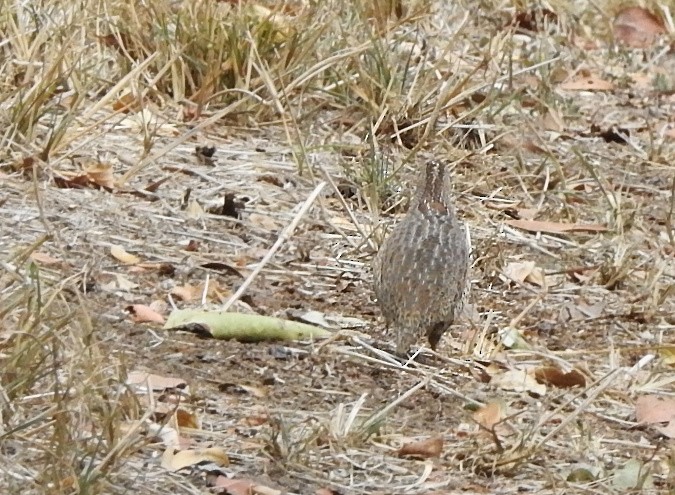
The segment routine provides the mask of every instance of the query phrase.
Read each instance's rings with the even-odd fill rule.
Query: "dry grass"
[[[675,464],[672,440],[635,420],[635,401],[642,395],[673,397],[675,149],[672,118],[675,65],[671,48],[662,43],[649,50],[628,50],[611,40],[611,19],[621,5],[578,2],[540,7],[556,11],[533,33],[511,23],[521,2],[438,3],[352,0],[345,2],[139,2],[4,2],[0,11],[0,99],[2,126],[0,175],[0,490],[4,493],[205,493],[209,482],[203,469],[165,470],[158,459],[165,447],[155,426],[169,421],[126,385],[128,369],[184,378],[191,386],[180,406],[201,418],[201,427],[186,430],[194,448],[220,447],[231,457],[225,474],[297,494],[328,487],[338,493],[624,493],[618,482],[629,459],[639,460],[642,477],[632,491],[673,494]],[[431,157],[453,162],[458,209],[471,228],[474,250],[472,312],[443,344],[439,356],[425,352],[403,365],[387,352],[386,337],[371,297],[368,263],[392,218],[406,208],[408,170]],[[131,304],[165,303],[176,287],[209,285],[208,303],[222,306],[273,247],[279,251],[260,271],[235,309],[291,317],[316,309],[346,335],[322,346],[210,342],[132,321],[125,308]],[[575,388],[549,387],[543,392],[504,380],[507,373],[546,367],[578,371],[587,385]],[[606,225],[602,232],[532,233],[508,223],[534,212],[539,221]],[[398,456],[400,445],[428,437],[443,437],[441,457],[419,460]],[[321,180],[328,185],[291,237],[280,235]],[[610,91],[570,91],[560,86],[577,75],[612,82]],[[239,219],[213,213],[229,192],[246,203]],[[502,419],[490,427],[479,427],[473,414],[498,404]],[[114,245],[140,256],[140,264],[125,266],[109,255]],[[524,281],[512,272],[514,263],[533,262],[537,272]],[[195,146],[215,145],[215,165],[195,156]],[[617,125],[620,143],[604,141],[600,133]],[[667,18],[673,7],[653,1],[649,8]],[[581,48],[585,40],[599,43],[599,50]]]

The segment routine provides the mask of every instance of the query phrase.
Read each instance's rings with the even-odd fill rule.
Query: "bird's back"
[[[379,305],[388,325],[395,331],[398,349],[411,346],[422,334],[427,333],[433,348],[440,336],[452,323],[461,306],[466,287],[469,262],[469,247],[466,229],[456,219],[447,188],[447,178],[443,177],[444,169],[438,170],[427,165],[426,173],[423,171],[417,196],[405,218],[395,227],[380,249],[374,261],[374,288]]]

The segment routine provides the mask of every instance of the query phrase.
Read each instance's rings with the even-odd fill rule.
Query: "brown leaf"
[[[606,226],[601,224],[588,224],[566,223],[532,220],[506,220],[505,223],[511,226],[533,232],[542,232],[558,234],[561,233],[584,232],[604,232],[608,230]]]
[[[196,287],[189,284],[186,284],[182,286],[174,287],[170,292],[171,295],[178,300],[188,302],[193,300],[199,296],[199,288]]]
[[[671,422],[675,420],[675,398],[652,395],[646,395],[638,398],[636,402],[635,411],[636,418],[638,422],[650,424]]]
[[[114,111],[126,113],[135,112],[139,111],[142,107],[140,100],[130,93],[125,93],[117,100],[113,102],[112,107]]]
[[[177,427],[183,427],[195,429],[201,429],[201,422],[196,414],[192,413],[180,408],[177,408],[175,414],[175,419]]]
[[[114,187],[113,166],[107,163],[96,162],[85,166],[84,170],[90,182],[111,191]]]
[[[632,48],[647,48],[655,43],[659,36],[666,33],[663,21],[650,12],[640,7],[629,7],[620,11],[617,15],[613,24],[614,36],[620,42]]]
[[[535,377],[537,382],[561,388],[571,388],[576,386],[585,387],[586,383],[584,375],[577,370],[573,370],[566,372],[554,366],[548,366],[546,367],[540,367],[535,370]]]
[[[443,448],[443,438],[440,436],[436,436],[424,440],[405,444],[397,451],[397,455],[401,457],[407,456],[421,458],[439,457]]]
[[[220,474],[213,482],[211,486],[225,489],[227,495],[254,495],[255,482],[245,479],[230,479]]]
[[[489,430],[490,430],[504,419],[505,415],[505,405],[500,401],[493,401],[475,411],[472,418],[480,425]]]
[[[131,313],[133,317],[133,321],[137,323],[145,323],[143,322],[164,324],[165,320],[163,316],[148,306],[141,304],[136,304],[127,306],[126,310]]]

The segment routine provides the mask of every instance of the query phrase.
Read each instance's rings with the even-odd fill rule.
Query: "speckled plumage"
[[[398,353],[405,353],[424,333],[433,350],[461,309],[467,288],[467,280],[470,247],[466,227],[458,222],[450,194],[450,174],[444,164],[433,161],[425,165],[419,175],[414,198],[404,219],[398,223],[381,247],[373,262],[374,288],[378,303],[389,328],[393,330]]]

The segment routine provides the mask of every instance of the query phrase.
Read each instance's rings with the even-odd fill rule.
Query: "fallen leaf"
[[[201,429],[201,422],[197,414],[189,412],[183,409],[179,408],[175,411],[174,418],[177,426],[180,427],[195,429]]]
[[[126,310],[132,314],[134,322],[139,323],[149,322],[156,323],[164,324],[165,320],[163,316],[152,309],[149,306],[141,304],[136,304],[127,306]]]
[[[571,388],[576,386],[585,387],[586,383],[584,375],[577,370],[573,370],[566,372],[554,366],[547,366],[545,367],[539,367],[535,369],[535,377],[537,382],[561,388]]]
[[[196,220],[201,219],[204,215],[204,210],[199,203],[195,200],[191,200],[186,209],[186,215],[189,219]]]
[[[114,184],[113,169],[112,165],[107,163],[98,162],[96,163],[90,164],[84,167],[84,170],[90,182],[109,190],[114,189]]]
[[[661,423],[666,423],[675,420],[675,398],[652,395],[646,395],[638,398],[636,402],[635,411],[637,422],[650,424]]]
[[[562,113],[558,110],[554,109],[548,109],[544,114],[540,116],[537,120],[538,127],[543,128],[544,130],[562,133],[565,129],[564,117]]]
[[[620,42],[632,48],[647,48],[655,43],[658,37],[666,33],[664,25],[660,19],[650,12],[640,7],[628,7],[620,11],[615,18],[613,25],[614,36]]]
[[[126,93],[121,95],[117,100],[113,102],[112,107],[114,111],[126,113],[139,111],[141,108],[141,103],[139,99],[130,93]]]
[[[220,466],[229,466],[229,459],[224,450],[220,448],[213,447],[211,448],[188,450],[179,450],[172,448],[167,448],[162,457],[161,466],[170,471],[175,471],[204,462],[210,462]]]
[[[412,442],[405,444],[397,451],[397,455],[401,457],[412,457],[424,459],[434,457],[439,457],[443,448],[443,438],[440,436],[436,436],[420,441]]]
[[[213,481],[211,486],[225,489],[227,495],[254,495],[255,482],[245,479],[230,479],[222,475],[218,475],[216,479]]]
[[[561,83],[558,87],[563,90],[574,91],[609,91],[614,89],[614,84],[611,82],[598,77],[589,75],[590,76],[577,76]]]
[[[29,255],[31,259],[36,262],[40,265],[49,266],[58,265],[62,263],[62,261],[46,253],[40,252],[34,252]]]
[[[123,263],[128,265],[132,265],[136,264],[140,262],[140,258],[134,255],[129,253],[120,246],[115,245],[110,248],[110,252],[112,256]]]
[[[523,219],[519,220],[506,220],[505,223],[511,226],[533,232],[542,232],[558,234],[561,233],[586,232],[605,232],[608,230],[607,226],[600,224],[589,224],[565,223],[531,220],[527,220]]]
[[[165,329],[178,328],[183,328],[203,334],[205,330],[212,336],[219,339],[234,339],[244,342],[259,342],[269,340],[295,340],[327,338],[332,335],[330,331],[317,327],[301,323],[261,315],[226,312],[206,311],[195,309],[188,309],[182,310],[176,309],[170,314],[164,327]]]
[[[490,430],[504,419],[506,406],[502,401],[492,401],[474,412],[473,418],[478,424],[487,429]]]
[[[175,287],[169,292],[173,297],[178,300],[187,302],[191,301],[195,299],[200,295],[198,288],[189,284],[186,284],[182,286]]]
[[[538,383],[534,377],[526,371],[514,369],[494,377],[490,383],[504,390],[510,390],[518,392],[526,392],[533,393],[540,396],[545,394],[547,389],[546,385]]]
[[[506,277],[519,283],[529,282],[542,287],[545,285],[545,276],[543,270],[535,265],[535,262],[531,261],[524,262],[510,262],[505,266],[503,271]]]

